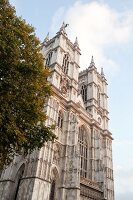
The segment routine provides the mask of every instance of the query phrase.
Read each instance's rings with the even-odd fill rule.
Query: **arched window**
[[[63,114],[60,110],[59,112],[58,117],[58,124],[57,124],[59,128],[61,128],[62,130],[63,122]]]
[[[68,74],[69,61],[69,57],[68,54],[65,54],[63,60],[62,69],[65,74]]]
[[[81,90],[82,97],[84,102],[88,101],[87,100],[87,86],[86,85],[82,85]]]
[[[51,187],[50,195],[50,199],[48,200],[55,200],[55,187],[56,183],[55,185],[55,180],[52,180]]]
[[[46,65],[50,66],[52,57],[53,52],[51,51],[48,55],[46,61]]]
[[[84,127],[83,126],[79,128],[79,135],[78,140],[80,152],[80,175],[85,178],[87,177],[87,163],[88,149],[86,136],[86,132]]]

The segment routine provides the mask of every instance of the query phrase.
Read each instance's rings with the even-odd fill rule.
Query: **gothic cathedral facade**
[[[55,36],[51,39],[47,36],[42,45],[42,53],[46,59],[45,60],[45,65],[49,66],[51,73],[49,80],[52,85],[54,94],[49,99],[45,107],[48,118],[45,124],[48,125],[56,124],[55,133],[58,139],[53,142],[47,142],[40,151],[36,151],[30,155],[25,160],[20,157],[15,158],[14,162],[2,173],[0,183],[0,199],[3,200],[114,200],[114,184],[113,175],[112,152],[112,135],[108,128],[108,109],[107,102],[108,98],[107,93],[107,82],[104,75],[103,70],[99,73],[94,63],[93,56],[89,66],[86,70],[79,72],[79,59],[81,55],[77,39],[76,39],[74,44],[69,40],[65,30],[65,25],[64,23]]]

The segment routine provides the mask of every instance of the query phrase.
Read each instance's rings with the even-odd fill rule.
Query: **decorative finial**
[[[94,63],[93,55],[92,54],[91,63]]]
[[[79,48],[78,40],[76,36],[76,38],[74,43],[74,47],[78,47]]]
[[[60,29],[60,32],[64,32],[62,33],[66,34],[65,29],[69,24],[65,24],[64,22],[64,20]]]
[[[101,67],[101,76],[104,77],[103,67],[102,69]]]
[[[49,40],[49,32],[48,32],[45,38],[43,43],[46,44]]]
[[[91,67],[95,67],[95,65],[94,60],[92,55],[90,66]]]
[[[60,29],[60,31],[64,29],[65,23],[64,22],[64,20]]]

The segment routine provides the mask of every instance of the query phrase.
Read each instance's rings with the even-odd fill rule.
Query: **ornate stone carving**
[[[63,96],[67,97],[68,95],[68,91],[69,87],[70,83],[69,85],[69,81],[66,77],[62,77],[61,80],[61,91]]]
[[[54,150],[53,159],[53,163],[54,163],[58,165],[59,164],[60,152],[60,148],[58,144],[54,144]]]

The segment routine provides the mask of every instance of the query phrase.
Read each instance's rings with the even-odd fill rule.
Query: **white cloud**
[[[129,167],[128,169],[126,168],[121,167],[123,166],[117,166],[115,169],[115,188],[116,196],[120,197],[117,199],[120,200],[121,200],[120,196],[122,197],[123,195],[123,197],[127,195],[128,194],[132,194],[133,196],[133,168]]]
[[[109,51],[127,43],[132,36],[131,31],[132,33],[133,27],[133,12],[119,12],[111,8],[106,4],[101,3],[96,1],[92,1],[91,3],[84,3],[81,1],[76,1],[76,3],[67,10],[62,10],[62,16],[60,10],[58,10],[53,18],[53,23],[52,27],[57,28],[61,23],[64,19],[69,25],[69,37],[74,41],[75,36],[78,36],[79,43],[81,50],[82,55],[81,58],[81,69],[88,67],[92,54],[98,67],[104,66],[106,72],[111,72],[113,73],[117,71],[119,67],[115,60],[112,59],[109,55]],[[58,17],[58,25],[55,19],[57,19],[56,14]]]
[[[62,23],[63,22],[62,17],[65,13],[65,8],[64,7],[60,7],[54,15],[54,17],[52,19],[52,23],[51,28],[50,28],[53,33],[57,32],[57,27],[60,27]]]
[[[128,192],[130,193],[124,193],[126,194],[120,193],[122,194],[116,194],[115,197],[116,200],[132,200],[133,198],[133,192]]]
[[[124,200],[126,199],[131,200],[133,196],[133,165],[132,150],[133,144],[132,137],[129,141],[129,139],[119,140],[121,139],[114,141],[114,143],[113,150],[115,154],[114,155],[114,173],[115,189],[116,199],[119,200]]]

